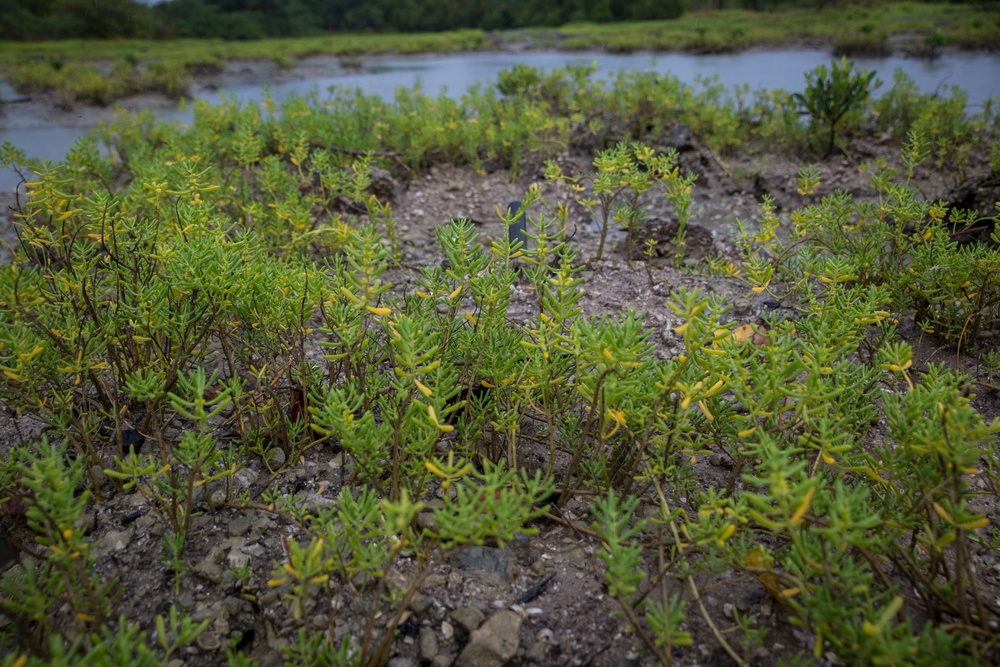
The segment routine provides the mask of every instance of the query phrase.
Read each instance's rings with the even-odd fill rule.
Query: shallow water
[[[727,89],[747,83],[752,90],[780,88],[799,92],[804,86],[804,72],[831,61],[829,52],[817,50],[783,50],[714,55],[672,54],[630,54],[534,52],[362,58],[360,71],[296,81],[233,85],[219,90],[195,92],[196,98],[214,102],[229,96],[243,103],[263,100],[268,89],[275,100],[294,94],[305,95],[317,90],[323,93],[333,86],[361,89],[365,93],[391,98],[397,88],[419,84],[425,93],[458,97],[475,83],[494,81],[500,71],[522,64],[550,70],[569,65],[597,64],[597,77],[611,76],[622,70],[670,72],[686,83],[694,85],[698,78],[716,76]],[[855,59],[860,66],[877,71],[883,85],[876,95],[891,88],[892,72],[898,67],[911,77],[922,92],[942,91],[945,86],[956,85],[967,94],[971,109],[980,108],[985,101],[1000,95],[1000,54],[978,53],[954,53],[933,61],[900,57]],[[56,161],[63,158],[75,141],[89,131],[89,127],[70,127],[58,125],[6,128],[0,115],[0,142],[9,141],[32,156]],[[192,112],[177,109],[161,112],[161,118],[189,123]],[[4,169],[0,173],[0,190],[13,190],[19,178]],[[10,98],[14,93],[6,86],[0,87],[0,98]],[[9,106],[7,114],[17,114],[16,104]]]
[[[294,81],[270,86],[273,96],[278,100],[292,93],[307,94],[317,87],[321,92],[334,85],[361,88],[364,92],[390,98],[398,86],[411,86],[418,81],[425,93],[436,94],[444,90],[451,96],[458,97],[475,83],[495,80],[500,71],[522,64],[549,70],[571,65],[597,64],[596,77],[605,77],[623,70],[669,72],[685,83],[694,84],[697,78],[717,76],[725,87],[748,84],[752,90],[782,88],[789,91],[801,91],[804,86],[804,72],[831,61],[829,52],[816,50],[761,51],[715,55],[671,54],[626,54],[541,52],[489,54],[469,54],[456,56],[376,57],[365,59],[362,72],[307,81]],[[976,107],[1000,93],[1000,54],[958,53],[933,61],[896,57],[855,60],[860,66],[877,71],[883,82],[882,92],[891,86],[892,71],[902,68],[923,92],[933,92],[943,85],[957,85],[968,94],[970,106]],[[263,96],[263,86],[246,84],[229,90],[240,101],[260,100]],[[203,99],[217,99],[217,95],[204,95]]]

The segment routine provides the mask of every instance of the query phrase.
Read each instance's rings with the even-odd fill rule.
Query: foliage
[[[113,585],[94,568],[94,539],[77,526],[86,503],[129,490],[141,493],[165,531],[160,555],[178,587],[188,575],[190,521],[199,514],[264,512],[282,525],[282,557],[236,567],[242,595],[281,594],[273,612],[290,634],[284,655],[293,664],[383,664],[424,578],[465,545],[501,545],[534,532],[548,509],[590,497],[592,529],[607,591],[651,657],[665,663],[694,642],[689,615],[697,613],[733,661],[746,663],[763,630],[751,618],[711,618],[701,595],[740,574],[814,638],[814,654],[853,664],[983,664],[996,661],[996,615],[971,554],[998,551],[997,528],[985,513],[981,489],[997,492],[999,420],[988,423],[973,405],[968,377],[933,364],[917,370],[913,348],[898,338],[897,321],[908,316],[962,350],[1000,324],[1000,257],[994,247],[958,248],[948,230],[975,217],[915,192],[912,180],[934,151],[920,127],[948,128],[954,109],[920,119],[901,94],[886,106],[914,119],[899,172],[874,164],[870,198],[834,193],[815,202],[820,171],[804,168],[798,183],[804,206],[790,211],[786,228],[766,200],[756,226],[740,225],[738,273],[750,299],[776,296],[790,308],[758,325],[735,322],[723,298],[680,287],[670,296],[667,332],[682,352],[668,359],[654,355],[653,329],[633,310],[602,318],[583,314],[581,264],[568,232],[568,211],[529,189],[522,203],[550,213],[531,219],[528,248],[501,236],[485,248],[469,221],[454,221],[436,230],[444,261],[412,272],[399,264],[391,206],[368,194],[372,166],[417,171],[439,162],[520,168],[550,159],[580,138],[597,148],[588,184],[550,165],[549,173],[577,196],[591,187],[600,219],[632,227],[644,200],[662,197],[683,218],[692,186],[671,155],[634,142],[682,120],[720,149],[752,126],[759,141],[786,131],[788,98],[769,94],[716,107],[713,82],[694,90],[669,77],[630,74],[606,83],[579,67],[549,74],[521,68],[457,101],[401,90],[393,104],[348,92],[261,105],[197,105],[190,128],[123,115],[96,137],[80,142],[62,165],[33,161],[6,145],[1,160],[29,177],[17,214],[19,243],[0,273],[0,401],[44,422],[47,436],[16,447],[0,461],[0,496],[24,504],[22,531],[44,549],[2,576],[3,609],[25,636],[4,664],[165,664],[203,628],[175,611],[166,619],[117,619]],[[343,613],[330,605],[340,595],[368,600],[369,626],[354,644],[308,629],[315,615]],[[343,461],[344,478],[329,490],[297,490],[281,477],[335,445]],[[507,317],[515,281],[531,287],[532,310],[522,325]],[[707,482],[699,465],[711,454],[732,465],[722,478]],[[265,471],[254,490],[241,478],[247,467]],[[973,136],[992,137],[986,118],[968,127]],[[248,664],[234,647],[231,663]]]
[[[154,23],[151,11],[145,5],[133,0],[51,0],[0,0],[0,34],[4,34],[4,39],[27,40],[54,40],[72,38],[109,39],[130,37],[147,38],[153,36]]]
[[[833,151],[837,127],[847,114],[863,110],[872,91],[880,86],[881,82],[875,78],[875,72],[866,71],[861,72],[854,70],[854,63],[842,58],[839,63],[832,63],[829,73],[824,64],[806,74],[806,90],[802,93],[793,93],[792,100],[799,108],[801,113],[808,115],[815,124],[827,126],[829,132],[825,155],[829,156]]]
[[[627,231],[626,247],[629,264],[632,260],[633,237],[644,216],[639,199],[653,187],[670,202],[679,223],[676,239],[675,268],[683,258],[686,227],[690,217],[691,190],[695,177],[691,175],[682,175],[676,163],[676,151],[670,150],[666,154],[655,156],[648,147],[638,144],[628,145],[623,142],[601,153],[594,159],[594,174],[590,179],[593,198],[582,197],[577,200],[600,224],[601,236],[594,261],[599,261],[602,256],[610,222],[613,221]],[[573,193],[584,192],[583,178],[574,179],[563,176],[557,164],[549,161],[545,174],[547,180],[565,183]]]
[[[996,13],[987,6],[899,2],[883,2],[868,7],[855,3],[822,3],[817,7],[801,2],[774,2],[747,0],[751,7],[731,8],[733,3],[709,1],[690,5],[682,17],[668,21],[641,21],[603,24],[571,23],[558,29],[560,48],[587,50],[603,48],[614,52],[692,50],[711,53],[732,52],[754,47],[818,39],[835,46],[883,48],[883,39],[900,34],[916,34],[968,48],[990,48],[994,41],[992,34],[998,28]],[[860,55],[852,52],[838,55]]]
[[[911,81],[900,71],[894,74],[894,87],[884,97],[873,104],[879,127],[902,138],[913,132],[921,138],[921,149],[928,160],[927,166],[949,181],[953,189],[962,186],[977,170],[974,153],[980,142],[979,137],[996,129],[997,125],[994,101],[987,101],[980,112],[967,113],[968,100],[966,94],[954,86],[945,88],[944,94],[920,95]],[[991,164],[990,171],[997,173],[995,166]]]

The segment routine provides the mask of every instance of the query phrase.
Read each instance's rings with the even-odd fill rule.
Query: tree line
[[[0,39],[31,40],[79,38],[216,38],[237,40],[315,35],[330,32],[430,32],[468,28],[499,30],[533,26],[555,26],[578,21],[599,23],[677,18],[686,10],[742,7],[757,10],[791,6],[823,6],[832,0],[165,0],[0,0]]]

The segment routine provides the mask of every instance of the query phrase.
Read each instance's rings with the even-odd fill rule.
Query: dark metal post
[[[527,216],[527,211],[522,209],[520,200],[516,200],[509,203],[507,212],[509,217],[517,216],[519,212],[521,216],[508,227],[508,237],[512,247],[515,242],[520,242],[522,249],[526,247],[527,239],[525,235]]]

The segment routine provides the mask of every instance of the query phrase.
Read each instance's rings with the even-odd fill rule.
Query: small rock
[[[392,199],[399,188],[399,183],[387,170],[377,167],[370,167],[370,184],[369,189],[379,200],[384,202]]]
[[[430,663],[431,667],[450,667],[452,664],[452,659],[450,655],[446,654],[439,654],[432,659]]]
[[[248,532],[251,526],[252,520],[249,515],[243,514],[230,521],[228,525],[228,532],[230,536],[236,537],[241,536]]]
[[[221,640],[218,634],[211,630],[206,630],[196,639],[196,644],[200,650],[207,652],[213,652],[217,650],[221,647]]]
[[[420,512],[416,518],[416,524],[419,528],[435,532],[438,530],[438,526],[434,518],[433,512]]]
[[[401,656],[397,656],[392,658],[386,663],[386,667],[415,667],[415,663],[411,659]]]
[[[745,315],[751,311],[751,305],[750,301],[745,298],[739,298],[734,301],[733,306],[733,310],[735,314],[740,316]]]
[[[452,556],[452,562],[467,573],[474,572],[477,579],[500,588],[505,588],[509,586],[511,564],[504,550],[490,547],[469,547]]]
[[[433,602],[432,597],[418,593],[417,593],[412,598],[409,607],[414,613],[419,615],[424,613],[432,606]]]
[[[666,140],[668,146],[675,149],[679,152],[687,152],[695,149],[690,128],[686,125],[682,123],[677,123],[670,127]]]
[[[199,605],[191,615],[191,620],[197,623],[215,618],[220,610],[221,603],[217,603],[212,605],[204,605],[203,603],[199,603]]]
[[[285,464],[286,458],[286,453],[280,448],[274,446],[266,456],[267,465],[273,470],[276,470]]]
[[[446,585],[448,583],[448,579],[444,574],[438,573],[433,573],[426,577],[421,584],[421,589],[430,589],[439,588]]]
[[[234,477],[242,488],[249,488],[256,482],[258,475],[253,469],[245,467],[235,473]]]
[[[438,644],[437,637],[433,629],[426,627],[422,627],[419,632],[418,644],[419,648],[419,653],[422,660],[428,661],[438,654]]]
[[[96,527],[97,523],[96,513],[92,511],[84,511],[80,516],[76,523],[76,527],[86,535],[88,535],[92,533]]]
[[[109,551],[120,552],[126,549],[134,536],[135,531],[132,527],[119,531],[109,531],[103,538],[101,546],[105,546]]]
[[[734,605],[728,602],[723,604],[723,615],[728,618],[734,618]]]
[[[338,505],[336,499],[327,497],[313,493],[308,496],[303,503],[303,507],[314,512],[318,510],[335,508]]]
[[[486,617],[483,612],[473,607],[460,607],[451,612],[450,617],[458,626],[468,634],[470,634],[481,626]]]
[[[771,615],[773,608],[773,597],[767,596],[762,600],[761,605],[761,612],[762,616],[767,617]]]
[[[501,667],[514,657],[519,647],[519,639],[522,617],[510,610],[503,610],[490,617],[480,628],[473,632],[467,645],[455,662],[455,667]]]
[[[221,584],[223,576],[223,571],[220,565],[226,558],[225,550],[220,547],[216,547],[211,550],[207,556],[192,567],[192,571],[215,584]]]
[[[262,592],[258,598],[258,604],[263,609],[269,609],[276,606],[280,603],[280,593],[275,589],[270,589]]]
[[[222,612],[215,620],[212,624],[213,629],[218,633],[220,637],[228,637],[231,633],[231,627],[228,618],[228,613]]]
[[[188,611],[194,608],[195,602],[193,591],[189,590],[183,590],[178,596],[176,602],[177,606],[182,610]]]
[[[450,640],[454,635],[454,627],[447,621],[443,621],[441,624],[441,631],[442,637],[446,640]]]
[[[107,478],[101,465],[95,465],[91,467],[90,472],[91,478],[97,487],[99,488],[103,486],[107,483]]]
[[[549,652],[552,647],[549,643],[542,641],[536,641],[527,652],[525,657],[530,662],[545,664]]]
[[[223,607],[229,616],[233,616],[237,614],[241,611],[249,608],[249,604],[246,600],[230,595],[223,600]]]
[[[732,460],[727,456],[723,456],[719,454],[714,454],[709,457],[709,461],[712,466],[719,467],[726,469],[730,469],[734,466]]]

